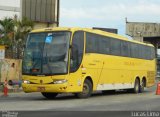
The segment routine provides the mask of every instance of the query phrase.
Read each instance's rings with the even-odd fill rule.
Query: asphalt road
[[[56,99],[52,100],[48,100],[43,97],[40,93],[34,93],[26,94],[22,92],[20,93],[12,93],[7,97],[0,97],[0,111],[22,111],[20,112],[25,111],[24,117],[26,116],[27,117],[29,113],[27,112],[30,111],[35,111],[30,115],[36,116],[36,114],[38,114],[37,116],[41,115],[41,116],[45,113],[49,116],[55,114],[55,115],[59,115],[59,110],[62,115],[66,116],[66,111],[68,112],[68,116],[70,116],[69,112],[73,112],[70,114],[74,115],[74,112],[77,115],[76,111],[85,113],[84,111],[88,111],[94,115],[98,114],[100,112],[104,112],[104,117],[108,111],[113,111],[112,116],[114,117],[113,115],[115,111],[120,113],[115,115],[120,115],[122,111],[134,112],[137,111],[145,111],[149,112],[154,111],[160,111],[160,95],[155,95],[156,87],[156,86],[146,89],[144,93],[138,94],[134,94],[123,91],[118,91],[115,93],[104,94],[101,92],[97,92],[93,94],[90,98],[86,99],[78,99],[73,96],[75,95],[69,94],[60,94]],[[87,113],[86,112],[87,116],[89,116],[92,114]],[[131,116],[131,112],[126,115],[128,116],[128,114]],[[84,116],[79,113],[78,115]],[[160,112],[159,115],[160,117]]]

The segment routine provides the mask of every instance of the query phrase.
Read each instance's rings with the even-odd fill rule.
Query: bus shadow
[[[118,95],[116,96],[121,95],[135,95],[137,94],[124,90],[117,90],[119,91],[111,92],[110,91],[106,92],[98,91],[100,92],[95,92],[91,95],[92,96],[88,98],[90,98],[99,97],[108,96],[112,96],[116,95],[114,96]],[[73,100],[79,100],[79,98],[78,98],[73,94],[60,94],[54,99],[50,99],[42,98],[40,99],[39,97],[39,100],[48,101],[52,100],[57,101]],[[142,93],[138,93],[141,94],[143,94],[141,95],[146,94],[153,93],[153,91],[145,91]]]
[[[34,94],[27,95],[27,94],[23,96],[16,95],[18,96],[12,97],[13,96],[4,97],[0,97],[0,101],[14,102],[19,101],[62,101],[77,100],[87,100],[85,99],[81,99],[77,98],[74,94],[59,94],[56,98],[52,99],[48,99],[44,97],[40,94],[32,95]],[[86,99],[95,98],[102,97],[106,96],[106,98],[110,96],[116,96],[131,95],[138,95],[133,93],[132,93],[125,90],[118,90],[120,91],[112,92],[101,92],[103,91],[94,92],[91,97],[90,97]],[[146,95],[151,94],[152,96],[152,92],[154,96],[154,91],[152,90],[146,90],[142,93],[138,94],[139,95]]]
[[[92,94],[92,97],[98,97],[103,96],[107,96],[120,95],[134,95],[136,94],[130,91],[124,90],[119,90],[117,91],[107,91],[103,92],[103,91],[100,93],[98,93]],[[137,93],[139,94],[143,94],[141,95],[145,94],[149,94],[154,92],[152,91],[144,91],[143,93]]]

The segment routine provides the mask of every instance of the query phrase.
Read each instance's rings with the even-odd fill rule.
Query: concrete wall
[[[35,22],[34,25],[34,29],[37,29],[51,27],[57,27],[57,23],[50,24],[38,22]]]
[[[18,80],[16,81],[21,80],[22,74],[21,65],[22,67],[22,60],[8,59],[1,59],[0,62],[0,82],[4,82],[6,78],[8,80],[6,81],[13,80]]]
[[[139,41],[143,41],[143,37],[155,37],[160,36],[160,24],[158,23],[150,23],[134,22],[127,22],[126,25],[126,34],[132,37],[134,37],[132,38]]]

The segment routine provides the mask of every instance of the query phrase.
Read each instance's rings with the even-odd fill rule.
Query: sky
[[[111,28],[115,28],[119,30],[119,34],[124,35],[125,35],[125,19],[127,18],[129,22],[149,22],[160,23],[160,0],[60,0],[60,26],[65,27],[86,27],[90,28],[94,27]],[[20,5],[20,0],[0,0],[0,5],[13,6],[19,7]],[[1,18],[7,15],[8,16],[12,16],[10,15],[17,13],[15,12],[5,12],[0,11],[0,18]]]
[[[96,27],[111,28],[115,28],[119,30],[119,34],[125,35],[125,27],[126,21],[125,19],[127,18],[129,22],[149,22],[160,23],[160,0],[61,0],[60,25],[63,26],[68,26],[87,27]]]

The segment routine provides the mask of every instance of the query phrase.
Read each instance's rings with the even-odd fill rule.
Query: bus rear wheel
[[[144,92],[145,84],[145,82],[146,84],[145,79],[143,79],[140,86],[140,93],[143,93]]]
[[[74,94],[77,96],[75,97],[82,98],[87,98],[91,96],[92,92],[92,87],[93,87],[91,82],[89,81],[91,80],[86,79],[84,82],[83,87],[83,91],[79,93]]]
[[[43,96],[48,99],[53,99],[59,94],[57,93],[42,93]]]
[[[137,79],[136,78],[133,90],[133,93],[139,93],[140,91],[140,81]]]

